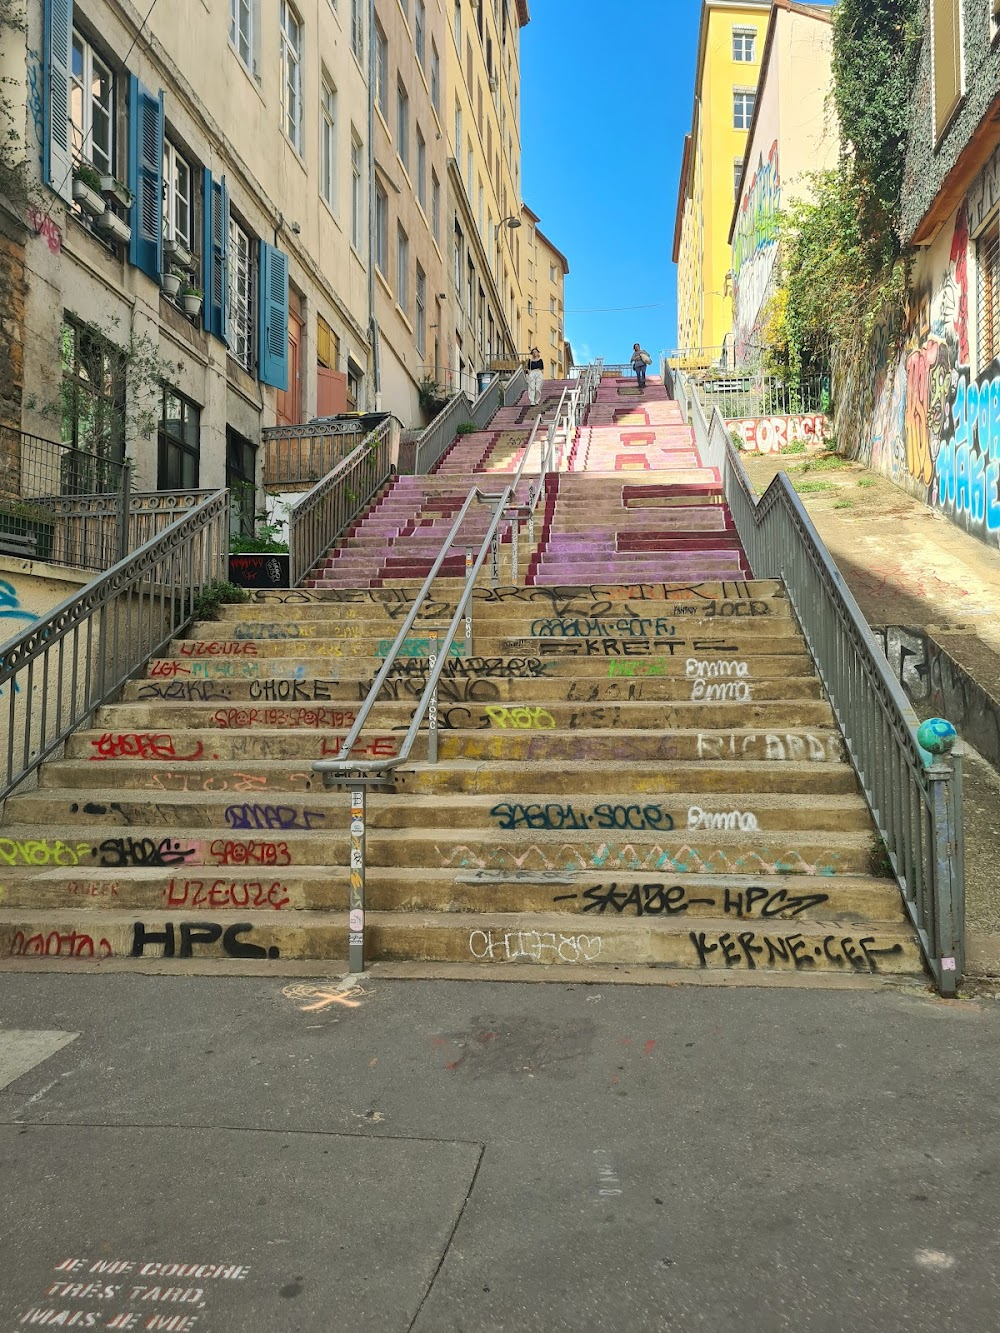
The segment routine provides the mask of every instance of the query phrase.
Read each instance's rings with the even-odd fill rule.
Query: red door
[[[277,424],[283,426],[300,424],[302,420],[301,409],[301,356],[302,322],[296,313],[290,312],[288,333],[289,347],[288,389],[284,391],[279,390],[276,399]]]

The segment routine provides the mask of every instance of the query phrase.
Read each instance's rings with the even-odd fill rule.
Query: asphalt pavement
[[[729,1331],[736,1333],[996,1333],[1000,1247],[1000,1005],[989,996],[946,1004],[913,987],[847,990],[585,985],[568,978],[541,984],[366,979],[362,984],[280,979],[6,973],[0,979],[0,1331],[37,1327],[158,1329],[199,1333],[582,1333]]]

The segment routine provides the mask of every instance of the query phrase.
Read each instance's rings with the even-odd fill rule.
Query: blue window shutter
[[[207,167],[204,172],[203,217],[203,260],[204,288],[203,319],[206,330],[229,345],[229,296],[228,279],[229,196],[225,178],[215,181]]]
[[[130,262],[154,279],[159,280],[162,264],[163,160],[163,94],[153,95],[139,81],[135,75],[131,75],[129,102],[129,185],[133,194],[131,217]]]
[[[288,291],[288,259],[286,254],[261,240],[259,268],[260,282],[259,305],[259,377],[262,382],[282,390],[288,390],[289,359],[288,344],[289,302]]]
[[[65,200],[72,201],[72,156],[69,112],[72,51],[73,0],[45,0],[44,9],[43,124],[43,177],[47,184]]]

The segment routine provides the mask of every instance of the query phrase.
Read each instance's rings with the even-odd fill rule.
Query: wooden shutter
[[[203,262],[204,284],[203,320],[206,330],[229,345],[229,195],[224,177],[216,181],[206,167],[203,178]]]
[[[129,182],[133,195],[131,222],[130,262],[158,281],[162,266],[163,150],[164,117],[163,112],[163,93],[151,94],[133,74],[130,78],[129,111]]]
[[[45,0],[44,9],[43,122],[43,177],[47,184],[66,201],[72,201],[72,154],[70,128],[70,84],[72,61],[73,0]]]
[[[961,5],[961,0],[932,0],[933,82],[935,134],[936,140],[941,137],[962,96]]]
[[[259,377],[261,382],[282,390],[288,390],[289,357],[288,344],[289,300],[287,255],[261,240],[259,269],[260,281],[259,310]]]

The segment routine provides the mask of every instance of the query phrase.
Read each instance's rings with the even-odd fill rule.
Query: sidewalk
[[[966,724],[952,714],[967,749],[964,771],[968,953],[970,975],[1000,975],[1000,877],[996,873],[995,850],[1000,838],[1000,776],[975,747],[995,755],[1000,724],[1000,555],[867,468],[821,452],[803,454],[741,455],[751,480],[761,494],[779,470],[786,471],[866,618],[873,627],[902,627],[919,632],[915,637],[892,636],[887,653],[920,716],[949,715],[948,702],[921,699],[933,666],[923,656],[921,632],[942,648],[981,689],[987,704]]]

